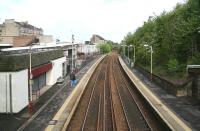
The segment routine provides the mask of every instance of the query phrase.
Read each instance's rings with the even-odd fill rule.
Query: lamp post
[[[128,57],[130,60],[129,55],[129,54],[130,50],[129,52],[131,45],[129,45],[128,48]]]
[[[128,48],[128,52],[129,64],[130,62],[130,56],[129,58],[130,47],[134,46],[133,45],[129,45]]]
[[[74,39],[74,35],[72,33],[72,63],[71,72],[73,72],[73,49]]]
[[[33,81],[32,70],[32,45],[36,45],[33,43],[29,46],[29,103],[28,107],[29,111],[29,114],[32,114],[33,107],[33,103],[32,90]]]
[[[29,106],[28,104],[29,113],[32,114],[32,105],[33,107],[32,98],[32,83],[33,85],[32,76],[32,56],[31,52],[32,48],[31,50],[32,46],[30,44],[29,49]]]
[[[152,68],[152,63],[153,59],[152,61],[153,50],[152,46],[150,46],[146,44],[143,46],[148,47],[150,47],[151,55],[151,81],[152,79],[152,71],[153,73]]]
[[[133,45],[129,45],[129,47],[133,47],[134,49],[134,56],[133,59],[134,57],[133,64],[134,67],[135,63],[135,46]],[[128,58],[129,56],[129,51],[128,53]]]
[[[125,48],[124,50],[125,45],[121,45],[122,49],[122,55],[125,56]]]
[[[133,66],[135,66],[136,57],[135,56],[135,45],[131,45],[134,47],[134,57]]]

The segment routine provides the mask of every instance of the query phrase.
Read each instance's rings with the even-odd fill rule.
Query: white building
[[[78,44],[77,51],[80,52],[85,53],[87,55],[91,55],[95,53],[99,52],[99,49],[97,45],[89,44]]]
[[[5,57],[5,61],[2,59],[0,63],[0,113],[17,113],[27,106],[29,102],[30,95],[29,76],[29,64],[25,66],[22,63],[22,67],[18,67],[22,61],[16,62],[18,60],[12,62],[17,65],[16,66],[16,71],[11,68],[7,67],[4,67],[5,64],[8,64],[6,59],[8,56],[1,55],[1,57]],[[61,51],[56,59],[55,56],[51,58],[48,57],[52,57],[48,55],[51,54],[55,51],[54,50],[58,52],[58,50],[54,49],[49,49],[49,53],[42,56],[41,54],[47,52],[48,52],[48,50],[42,49],[38,58],[38,59],[42,59],[41,60],[44,64],[40,64],[40,63],[34,65],[34,62],[32,63],[33,65],[31,70],[32,74],[33,85],[32,86],[32,92],[31,96],[32,100],[33,101],[37,99],[38,95],[41,95],[57,82],[58,78],[63,77],[66,75],[66,58]],[[28,47],[21,47],[23,48],[19,48],[15,49],[16,48],[5,49],[4,48],[2,53],[13,52],[18,52],[20,53],[12,56],[17,57],[22,54],[25,53],[25,55],[30,55],[26,53]],[[41,48],[37,49],[33,48],[33,50],[37,50]],[[32,53],[32,58],[34,55],[34,53]],[[24,61],[30,61],[26,59],[25,59]],[[50,60],[46,60],[46,58],[50,58],[48,59]],[[47,61],[43,62],[43,59]],[[10,71],[8,70],[11,69]]]
[[[38,95],[41,95],[57,82],[58,78],[66,76],[67,73],[69,73],[72,63],[72,55],[73,57],[73,64],[75,67],[78,62],[77,57],[77,51],[82,52],[88,55],[92,55],[97,52],[98,52],[98,48],[94,45],[90,45],[80,44],[82,45],[74,44],[73,47],[73,55],[72,52],[72,43],[61,43],[57,44],[53,43],[47,45],[44,43],[40,43],[40,46],[33,46],[32,49],[33,53],[32,54],[32,66],[31,70],[33,83],[32,88],[32,93],[30,96],[30,88],[29,77],[30,79],[29,70],[29,47],[22,47],[14,48],[2,49],[0,53],[5,53],[5,55],[0,55],[1,58],[0,67],[0,113],[17,113],[27,106],[29,102],[31,95],[34,100],[38,99]],[[5,66],[8,62],[6,59],[11,57],[6,53],[10,53],[15,59],[15,61],[11,61],[11,64],[15,69],[9,66]],[[18,63],[18,58],[21,54],[24,58],[23,54],[28,57],[22,59],[20,58]],[[34,60],[34,55],[38,60]],[[54,53],[56,54],[51,56],[50,55]],[[55,55],[57,54],[59,54],[56,58]],[[41,53],[38,56],[37,53]],[[43,54],[47,52],[49,54]]]

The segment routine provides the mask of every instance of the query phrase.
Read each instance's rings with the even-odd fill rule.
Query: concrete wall
[[[86,54],[91,54],[99,51],[99,50],[96,45],[92,45],[82,44],[84,45],[80,45],[77,50],[78,52],[82,52]]]
[[[38,36],[40,42],[43,43],[49,43],[53,42],[53,36],[51,35],[42,35]]]
[[[22,110],[22,109],[28,105],[28,71],[27,69],[16,72],[0,72],[0,110],[1,113],[17,113]]]
[[[61,57],[61,58],[54,60],[52,60],[53,67],[52,68],[49,72],[48,71],[46,75],[47,85],[52,85],[56,83],[58,78],[60,77],[64,77],[62,76],[63,72],[63,64],[66,60],[66,57]]]
[[[19,28],[16,24],[14,20],[15,19],[6,19],[5,22],[5,28],[3,28],[3,34],[1,35],[6,36],[18,36],[19,34]]]
[[[0,44],[13,44],[14,38],[15,37],[7,36],[0,36]]]

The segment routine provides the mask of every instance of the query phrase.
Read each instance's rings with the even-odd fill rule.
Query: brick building
[[[92,44],[97,44],[98,43],[99,44],[107,42],[106,41],[104,38],[98,35],[94,35],[90,38],[92,39],[90,40]]]
[[[0,24],[0,44],[11,44],[14,46],[12,47],[17,47],[26,46],[30,44],[34,39],[38,38],[40,41],[45,43],[52,42],[53,40],[52,36],[49,36],[43,35],[43,29],[41,28],[36,27],[32,25],[27,22],[18,22],[13,19],[6,19],[4,23],[2,24]]]

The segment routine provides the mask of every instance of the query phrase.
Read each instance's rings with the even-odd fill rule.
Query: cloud
[[[175,6],[177,2],[183,2],[183,0],[175,0],[171,1],[167,0],[148,0],[150,1],[144,0],[33,0],[0,0],[1,5],[0,6],[1,10],[0,14],[1,18],[1,22],[7,18],[13,18],[19,21],[28,21],[29,23],[43,28],[46,34],[50,34],[55,36],[55,38],[59,38],[62,40],[71,40],[71,33],[74,33],[77,40],[89,40],[92,34],[97,34],[101,35],[107,39],[110,39],[114,41],[118,41],[122,40],[125,35],[129,32],[133,32],[137,27],[142,25],[145,20],[147,20],[150,15],[153,15],[153,11],[154,13],[159,14],[164,10],[169,11]]]

